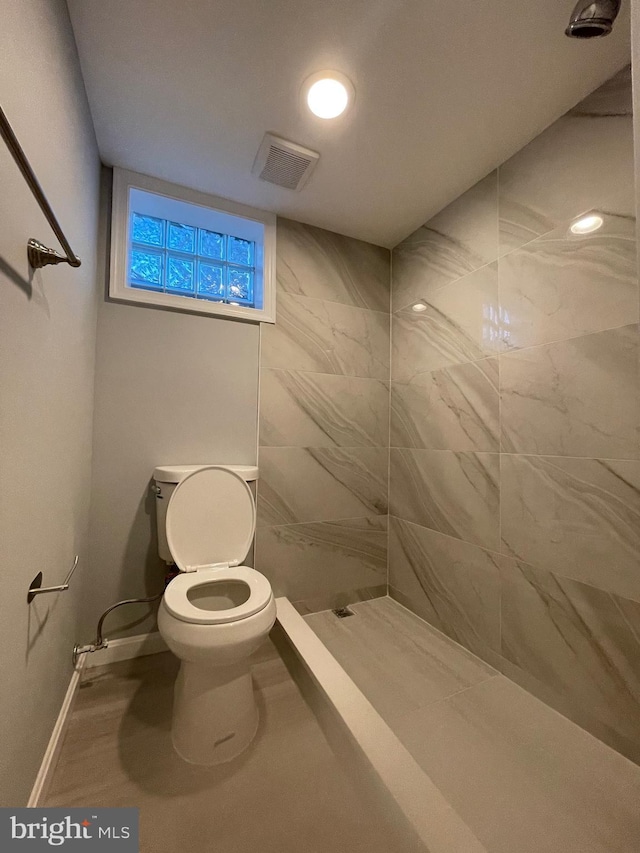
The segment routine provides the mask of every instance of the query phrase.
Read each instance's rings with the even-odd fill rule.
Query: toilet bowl
[[[193,764],[212,765],[230,761],[247,748],[255,736],[259,717],[250,673],[249,658],[265,639],[275,622],[276,605],[269,581],[257,571],[241,564],[249,551],[255,530],[255,501],[245,479],[232,469],[222,466],[195,466],[191,469],[175,468],[177,485],[170,489],[165,488],[172,469],[163,468],[165,482],[157,482],[156,495],[159,501],[168,500],[158,511],[159,534],[161,523],[167,540],[160,537],[161,555],[164,542],[180,573],[167,587],[158,614],[158,628],[169,648],[182,662],[175,686],[172,735],[173,747],[183,759]]]

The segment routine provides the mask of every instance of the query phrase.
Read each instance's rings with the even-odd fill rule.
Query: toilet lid
[[[176,487],[168,504],[166,516],[166,533],[170,552],[178,568],[182,571],[189,572],[213,567],[219,564],[240,565],[249,551],[255,530],[256,516],[255,503],[250,488],[244,479],[234,472],[221,466],[208,466],[197,470],[183,479]]]

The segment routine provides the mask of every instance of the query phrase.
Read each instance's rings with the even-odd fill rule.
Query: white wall
[[[635,167],[636,209],[636,220],[639,230],[640,214],[640,0],[630,0],[631,6],[631,55],[633,98]]]
[[[58,245],[4,144],[0,142],[0,571],[2,586],[0,598],[0,711],[3,732],[0,742],[0,806],[25,804],[68,683],[71,670],[71,650],[76,639],[82,575],[87,569],[94,356],[96,321],[96,249],[98,214],[99,160],[72,33],[64,0],[0,0],[0,100],[83,266],[75,270],[66,265],[41,270],[30,284],[25,243],[30,236]],[[42,569],[46,585],[61,582],[76,553],[80,555],[78,575],[67,593],[37,598],[29,607],[25,599],[30,580]]]
[[[83,642],[92,639],[100,612],[119,599],[151,595],[162,589],[165,567],[157,555],[154,500],[149,490],[153,468],[160,464],[219,463],[255,464],[257,452],[257,404],[260,330],[256,324],[114,302],[103,298],[99,307],[91,513],[91,568],[84,578]],[[152,609],[147,606],[136,605],[115,611],[106,624],[107,637],[156,629]],[[104,169],[108,186],[112,173]]]

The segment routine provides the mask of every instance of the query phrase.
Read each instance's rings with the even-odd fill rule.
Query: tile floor
[[[544,704],[391,599],[381,598],[353,605],[354,616],[339,620],[329,611],[306,616],[307,621],[490,853],[637,853],[640,849],[640,768]]]
[[[636,853],[640,848],[640,768],[583,731],[388,597],[352,605],[355,616],[340,620],[327,610],[305,618],[490,853]],[[279,657],[266,649],[253,670],[261,713],[260,731],[252,747],[234,762],[219,768],[202,769],[186,764],[173,753],[170,742],[171,700],[178,661],[170,654],[160,654],[89,671],[83,681],[45,806],[138,806],[141,811],[141,852],[146,853],[210,853],[347,853],[405,853],[416,848],[400,840],[390,823],[348,776]]]
[[[169,652],[91,670],[81,687],[45,806],[139,806],[142,853],[255,853],[323,853],[347,851],[357,853],[415,853],[416,847],[401,840],[381,814],[372,810],[371,803],[349,780],[280,658],[264,655],[253,670],[261,713],[260,731],[251,747],[235,761],[218,768],[198,768],[185,763],[171,750],[170,733],[172,694],[178,661]]]

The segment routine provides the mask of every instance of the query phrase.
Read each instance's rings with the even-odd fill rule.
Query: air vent
[[[305,185],[319,159],[319,154],[294,143],[276,136],[266,132],[253,166],[252,173],[263,180],[288,189],[299,190]]]

